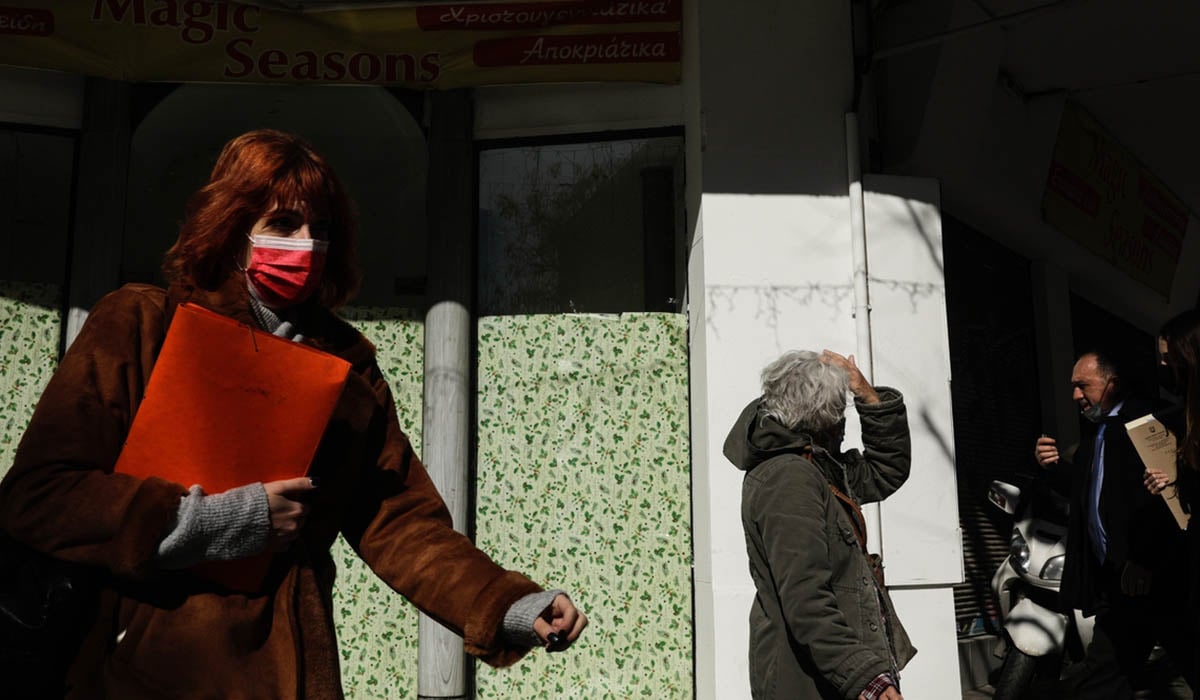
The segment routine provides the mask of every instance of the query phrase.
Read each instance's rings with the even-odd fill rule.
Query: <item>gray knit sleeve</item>
[[[511,644],[528,647],[542,646],[543,642],[534,631],[534,622],[552,603],[555,597],[560,594],[565,594],[563,590],[554,589],[526,595],[515,602],[508,610],[503,621],[503,637]]]
[[[266,550],[270,529],[270,513],[266,491],[262,483],[254,483],[217,494],[206,495],[199,485],[192,486],[186,496],[182,497],[175,524],[158,546],[157,558],[159,566],[169,569],[185,568],[202,561],[235,559],[253,555]]]

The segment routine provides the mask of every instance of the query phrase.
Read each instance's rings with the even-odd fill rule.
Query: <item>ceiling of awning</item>
[[[1194,213],[1200,213],[1200,170],[1196,166],[1200,118],[1200,52],[1196,51],[1195,35],[1200,23],[1200,2],[1145,3],[1128,0],[948,0],[886,0],[874,3],[876,51],[918,43],[922,40],[947,34],[954,42],[1000,28],[1004,43],[997,79],[1022,100],[1031,101],[1064,96],[1080,104],[1182,199]]]

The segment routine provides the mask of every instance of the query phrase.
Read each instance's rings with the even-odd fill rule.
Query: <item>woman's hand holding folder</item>
[[[308,477],[295,478],[269,482],[263,485],[268,497],[271,530],[270,537],[270,549],[277,551],[284,549],[299,536],[310,508],[306,502],[308,494],[317,488],[314,480]]]

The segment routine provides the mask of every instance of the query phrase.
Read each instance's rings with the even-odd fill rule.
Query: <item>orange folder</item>
[[[348,376],[349,362],[302,344],[279,338],[193,304],[182,304],[177,308],[114,471],[143,478],[155,476],[189,486],[199,483],[208,495],[251,483],[293,478],[306,474]],[[236,561],[203,563],[193,571],[234,591],[253,592],[259,590],[270,566],[270,553]]]

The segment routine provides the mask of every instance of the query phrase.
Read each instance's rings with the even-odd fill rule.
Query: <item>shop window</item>
[[[74,134],[6,129],[0,131],[0,281],[62,286],[67,265],[69,222],[75,141]]]
[[[480,315],[593,312],[674,311],[681,309],[683,275],[682,198],[682,136],[672,134],[561,143],[485,144],[479,155],[479,240],[478,309]]]
[[[76,142],[74,133],[32,128],[0,129],[0,398],[0,477],[9,468],[18,443],[44,387],[56,367],[61,344],[66,271],[68,264],[73,172]]]

